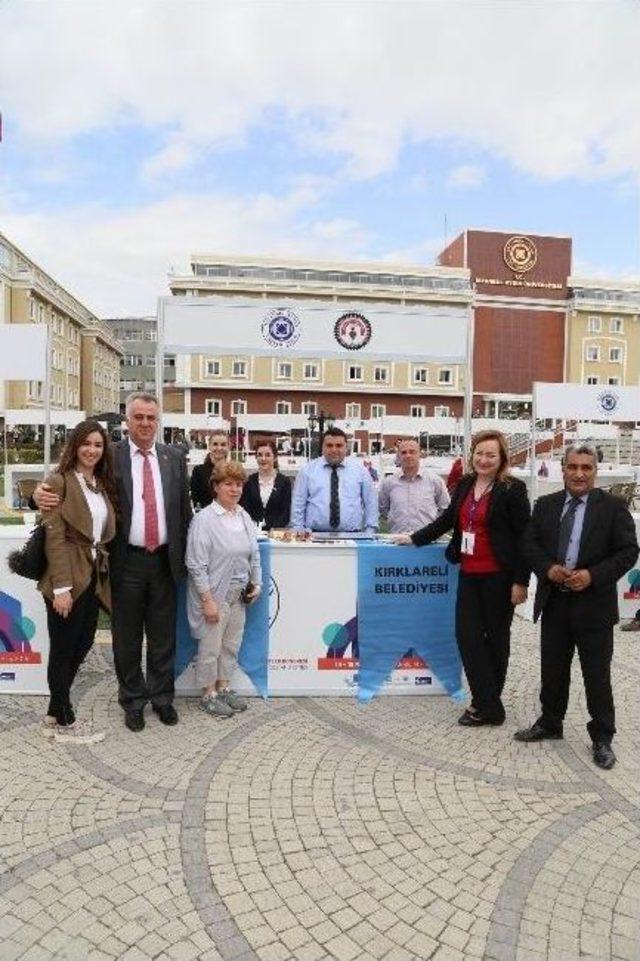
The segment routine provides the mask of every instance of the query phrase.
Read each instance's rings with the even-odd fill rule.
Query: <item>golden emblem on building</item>
[[[535,243],[529,238],[524,236],[513,236],[506,243],[504,247],[503,254],[504,261],[507,267],[513,271],[520,274],[524,273],[532,269],[535,265],[537,261],[537,251]]]

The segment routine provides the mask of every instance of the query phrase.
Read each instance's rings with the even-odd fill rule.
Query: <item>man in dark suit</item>
[[[571,663],[576,647],[580,659],[590,720],[587,729],[591,738],[594,763],[605,769],[611,768],[616,760],[611,744],[615,731],[615,716],[610,671],[613,649],[613,626],[619,620],[616,583],[635,563],[638,553],[634,522],[623,501],[596,487],[597,451],[591,443],[577,443],[568,447],[563,462],[564,490],[538,499],[524,538],[524,554],[538,578],[534,610],[534,621],[541,617],[541,715],[532,726],[515,734],[515,740],[526,742],[563,738],[563,724],[569,697]]]
[[[114,658],[119,687],[119,701],[125,713],[125,722],[130,731],[141,731],[145,725],[143,711],[148,699],[163,724],[174,725],[179,720],[173,704],[176,631],[176,585],[185,576],[184,559],[188,526],[192,516],[186,462],[183,452],[173,447],[156,443],[159,414],[157,400],[152,394],[136,393],[127,397],[126,416],[129,437],[114,446],[114,467],[117,481],[120,515],[115,539],[109,552],[113,603],[112,624]],[[147,636],[146,679],[141,668],[143,634]]]
[[[116,534],[109,551],[112,595],[112,630],[114,659],[119,688],[119,702],[125,713],[125,725],[137,733],[145,728],[144,707],[149,699],[163,724],[173,726],[179,721],[173,704],[176,633],[176,585],[185,576],[184,559],[188,526],[192,516],[185,455],[174,447],[155,443],[160,413],[154,394],[140,392],[129,395],[126,405],[128,437],[112,446],[117,485],[118,511]],[[59,497],[41,483],[33,496],[37,506],[44,511],[57,505]],[[146,680],[141,668],[143,637],[147,637]]]

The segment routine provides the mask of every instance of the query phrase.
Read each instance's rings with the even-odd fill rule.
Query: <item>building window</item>
[[[316,416],[318,412],[317,407],[318,406],[316,402],[302,402],[301,407],[301,413],[308,416],[312,415]]]
[[[347,370],[347,382],[361,382],[363,379],[363,370],[362,366],[358,365],[348,365]]]
[[[599,382],[599,377],[596,375],[591,375],[587,376],[586,381],[587,385],[597,385]]]
[[[385,366],[374,366],[373,373],[373,377],[374,383],[379,384],[389,384],[389,368]]]
[[[148,341],[156,341],[157,338],[156,333],[156,327],[145,328],[144,335],[144,339]]]
[[[291,414],[291,402],[287,401],[276,401],[275,412],[276,414],[285,415]]]
[[[246,400],[239,399],[232,401],[231,407],[231,412],[232,416],[236,416],[243,415],[247,413],[247,404]]]
[[[610,376],[612,377],[608,377],[608,381],[607,382],[609,386],[619,386],[620,384],[620,377],[616,376]]]
[[[314,363],[305,363],[303,366],[303,378],[306,380],[317,380],[319,375],[318,372],[318,364]]]
[[[281,380],[290,380],[292,377],[292,362],[278,362],[276,370],[276,379]]]
[[[623,319],[619,317],[611,317],[609,324],[609,329],[610,333],[615,334],[620,334],[624,333]]]
[[[587,329],[588,333],[601,333],[602,329],[602,318],[599,316],[589,316],[588,319]]]
[[[585,349],[585,358],[587,362],[598,362],[600,359],[600,346],[587,345]]]
[[[429,381],[429,371],[427,367],[413,367],[413,384],[427,384]]]
[[[411,405],[410,410],[410,416],[412,417],[421,418],[426,416],[426,409],[424,405]]]
[[[233,360],[232,365],[232,376],[246,378],[247,376],[247,360]]]
[[[441,385],[451,385],[453,382],[453,373],[452,369],[448,368],[440,368],[438,376],[438,383]]]
[[[622,347],[609,347],[609,361],[612,363],[622,363]]]
[[[221,417],[221,402],[219,399],[207,398],[205,401],[205,414],[213,416]]]
[[[205,372],[206,376],[220,376],[221,368],[219,360],[215,359],[211,359],[205,361]]]
[[[361,403],[349,403],[345,405],[345,419],[361,419]]]
[[[383,418],[386,413],[386,405],[382,404],[371,404],[370,411],[370,415],[371,419],[376,419]]]
[[[141,355],[133,354],[124,355],[124,364],[131,366],[142,366],[143,362],[143,359]]]
[[[448,406],[444,406],[434,406],[434,417],[450,417],[450,409]]]

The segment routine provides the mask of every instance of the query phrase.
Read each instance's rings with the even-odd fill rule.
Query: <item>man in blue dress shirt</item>
[[[322,454],[305,465],[299,472],[293,491],[290,528],[317,531],[353,532],[357,531],[376,532],[378,525],[378,505],[376,492],[370,475],[361,462],[347,457],[347,436],[340,428],[331,427],[323,434]]]

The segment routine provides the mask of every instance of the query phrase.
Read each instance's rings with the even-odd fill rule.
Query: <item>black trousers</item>
[[[128,550],[124,568],[112,584],[112,633],[115,668],[119,686],[119,702],[125,711],[140,710],[149,700],[158,707],[172,703],[174,695],[174,672],[176,633],[176,588],[170,569],[167,551],[162,548],[152,554],[144,551]],[[145,633],[147,639],[146,680],[142,670],[142,647]]]
[[[48,714],[56,719],[59,724],[65,726],[74,722],[75,716],[70,700],[70,691],[80,666],[94,643],[99,611],[99,603],[95,593],[95,574],[89,587],[75,600],[68,617],[64,618],[56,613],[50,600],[45,598],[50,645],[47,674],[50,697]]]
[[[504,572],[485,574],[466,574],[461,571],[459,577],[456,607],[456,633],[459,650],[472,697],[472,708],[487,720],[497,723],[504,721],[505,713],[501,698],[506,678],[510,651],[510,631],[514,610],[511,600],[512,576]]]
[[[594,627],[576,612],[576,598],[572,593],[553,590],[544,608],[541,623],[541,695],[542,713],[538,722],[545,728],[561,733],[569,698],[572,659],[576,648],[579,656],[590,720],[587,729],[592,740],[610,743],[615,733],[615,713],[611,681],[611,664],[613,653],[613,626]]]

